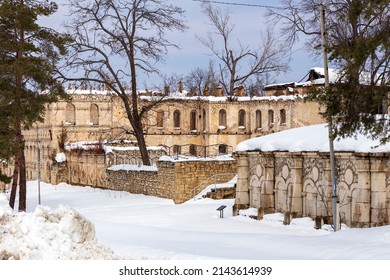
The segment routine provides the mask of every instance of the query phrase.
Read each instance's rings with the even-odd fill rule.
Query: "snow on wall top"
[[[235,151],[237,152],[250,151],[262,151],[266,152],[277,151],[300,152],[329,152],[328,129],[327,124],[321,124],[291,129],[247,140],[238,144]],[[348,137],[334,140],[334,151],[359,152],[365,153],[384,152],[390,152],[390,142],[384,145],[380,145],[379,140],[372,140],[367,135],[359,134],[354,137]]]
[[[123,164],[119,165],[114,165],[106,169],[113,171],[117,171],[121,170],[128,171],[144,171],[153,172],[158,171],[157,167],[155,166],[136,165],[126,164]]]
[[[159,159],[159,161],[173,162],[177,162],[196,161],[234,161],[235,159],[228,155],[222,155],[211,157],[201,157],[182,155],[179,155],[175,156],[161,156]]]
[[[163,100],[195,100],[214,102],[228,102],[228,96],[188,96],[186,92],[181,93],[177,92],[173,92],[168,95],[163,97]],[[288,100],[302,99],[304,97],[300,95],[291,95],[285,96],[280,96],[235,96],[235,99],[240,102],[248,102],[258,100],[258,101],[265,100],[269,101]],[[80,90],[67,90],[68,94],[78,95],[87,94],[105,95],[112,94],[112,92],[100,90]],[[163,96],[159,95],[139,95],[142,100],[151,101],[161,100]],[[139,91],[140,94],[144,91]]]

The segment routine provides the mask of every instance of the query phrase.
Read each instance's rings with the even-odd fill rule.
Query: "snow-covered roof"
[[[250,151],[259,151],[268,152],[277,151],[300,152],[329,152],[328,128],[326,124],[321,124],[291,129],[247,140],[238,144],[235,151],[237,152]],[[371,153],[378,152],[390,152],[390,143],[381,146],[379,140],[370,139],[367,135],[359,134],[354,137],[348,137],[334,140],[334,150],[337,151]]]
[[[278,88],[289,88],[302,87],[316,85],[325,85],[325,72],[324,68],[320,67],[312,67],[306,76],[308,76],[307,80],[303,82],[293,82],[279,83],[269,84],[264,87],[265,90],[269,89],[267,90]],[[332,68],[328,68],[329,82],[331,84],[342,81],[343,76],[341,70]],[[368,72],[362,72],[360,75],[360,84],[370,84],[371,80],[371,74]]]

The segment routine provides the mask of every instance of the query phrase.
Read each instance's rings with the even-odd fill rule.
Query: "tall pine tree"
[[[12,156],[15,162],[15,167],[10,201],[10,205],[13,209],[16,195],[16,186],[19,185],[19,211],[26,211],[26,172],[24,152],[24,142],[22,130],[31,128],[32,124],[43,120],[45,104],[55,101],[60,95],[64,94],[63,88],[54,77],[56,70],[55,65],[66,52],[64,45],[70,38],[51,29],[40,26],[37,21],[40,16],[49,16],[57,10],[58,6],[53,2],[35,0],[1,0],[0,5],[0,108],[4,110],[2,114],[7,114],[5,121],[0,125],[0,142],[10,140],[8,148],[1,148],[0,155],[4,157]]]

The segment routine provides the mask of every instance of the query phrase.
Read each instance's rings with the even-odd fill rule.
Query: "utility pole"
[[[333,221],[334,230],[335,232],[339,230],[339,216],[338,205],[337,190],[335,170],[334,142],[334,139],[332,131],[332,126],[333,126],[331,117],[328,117],[327,121],[328,123],[329,150],[331,170],[331,175],[332,197]],[[325,34],[326,36],[325,21],[325,8],[321,0],[320,9],[321,31],[321,35],[323,51],[324,74],[325,82],[325,92],[329,87],[329,79],[328,62],[328,58],[326,46],[326,39]]]
[[[38,204],[41,205],[41,199],[40,182],[40,147],[39,134],[38,123],[36,126],[36,132],[37,150],[37,173],[38,191]]]

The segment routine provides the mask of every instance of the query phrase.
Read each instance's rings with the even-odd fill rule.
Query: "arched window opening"
[[[222,108],[219,112],[219,128],[221,129],[225,129],[227,125],[227,120],[226,122],[227,116],[226,111],[223,109]]]
[[[164,127],[164,112],[162,111],[158,111],[157,113],[156,124],[157,122],[157,127],[162,128]]]
[[[190,130],[193,131],[197,130],[196,121],[196,116],[197,114],[195,110],[193,110],[192,112],[191,110],[190,117]]]
[[[202,111],[202,128],[204,133],[207,129],[207,122],[206,115],[206,111],[204,108]]]
[[[175,110],[173,115],[174,121],[174,128],[179,128],[181,127],[180,122],[181,124],[181,114],[179,110]]]
[[[280,123],[281,125],[285,125],[286,123],[286,111],[285,109],[281,109],[280,112]]]
[[[90,109],[90,124],[93,125],[99,125],[99,110],[98,105],[95,104],[91,104]]]
[[[71,103],[67,103],[66,107],[65,118],[65,125],[75,125],[76,123],[76,112],[75,105],[74,105]]]
[[[269,110],[268,113],[268,125],[270,125],[270,126],[274,124],[274,112],[273,110]]]
[[[245,110],[241,109],[240,111],[239,109],[238,116],[238,124],[239,128],[245,128],[246,120],[246,114]]]
[[[197,156],[197,152],[196,145],[191,144],[189,148],[189,151],[190,155],[195,156]]]
[[[256,110],[256,117],[255,115],[256,123],[256,129],[261,129],[262,127],[262,114],[260,110]]]

